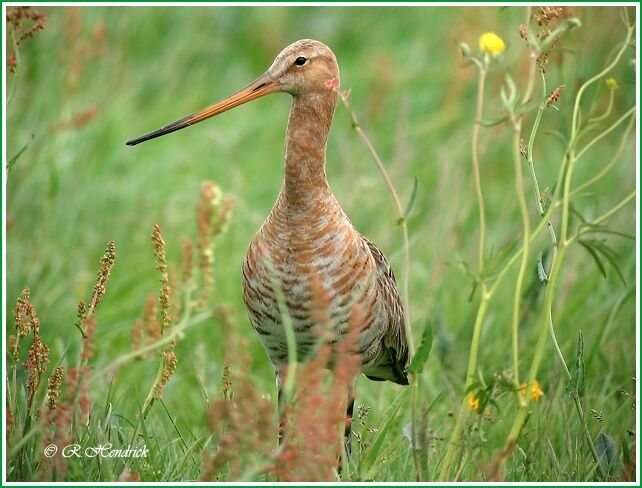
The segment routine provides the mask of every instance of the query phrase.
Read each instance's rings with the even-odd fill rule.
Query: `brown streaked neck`
[[[325,92],[293,96],[286,136],[284,182],[281,196],[286,200],[288,206],[297,206],[302,207],[314,203],[314,199],[330,193],[325,171],[326,152],[328,136],[336,104],[337,95],[329,90]]]

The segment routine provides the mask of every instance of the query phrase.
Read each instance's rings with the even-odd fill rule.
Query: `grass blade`
[[[7,172],[10,172],[12,168],[25,151],[35,138],[35,134],[32,134],[31,139],[31,140],[24,145],[8,162],[6,166]]]
[[[360,475],[360,479],[369,478],[377,468],[376,462],[379,454],[383,446],[384,441],[389,433],[395,420],[403,399],[409,390],[405,388],[388,407],[384,413],[384,419],[382,424],[370,446],[364,455],[359,467],[360,474],[365,473],[365,475]]]

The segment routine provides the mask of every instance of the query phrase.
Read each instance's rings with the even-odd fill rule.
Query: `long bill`
[[[126,145],[131,146],[174,132],[195,124],[240,105],[274,92],[278,91],[279,86],[266,74],[244,88],[206,108],[180,119],[161,128],[126,142]]]

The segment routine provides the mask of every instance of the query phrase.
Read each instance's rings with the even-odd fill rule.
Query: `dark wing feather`
[[[400,384],[408,384],[406,369],[408,362],[409,349],[406,335],[404,307],[400,296],[394,274],[384,254],[366,237],[362,236],[374,259],[379,271],[377,284],[388,314],[388,329],[385,335],[385,345],[388,349],[389,361],[396,382]]]

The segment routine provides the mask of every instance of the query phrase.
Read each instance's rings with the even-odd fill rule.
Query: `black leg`
[[[344,450],[347,462],[351,456],[351,436],[353,417],[355,399],[356,383],[356,377],[348,387],[347,402],[344,435]],[[337,462],[337,472],[341,475],[343,467],[343,455],[340,451]]]
[[[344,443],[347,456],[351,456],[351,434],[356,390],[356,377],[348,388],[348,396],[346,416],[346,421],[344,433]]]
[[[280,374],[277,371],[276,375],[277,391],[278,410],[279,420],[279,429],[278,436],[279,446],[283,443],[285,427],[285,422],[284,409],[285,411],[283,388],[283,382]]]

